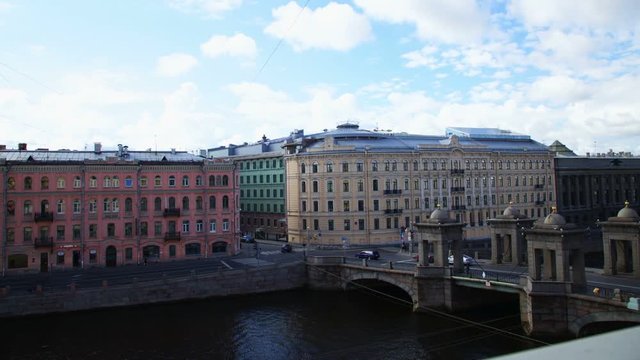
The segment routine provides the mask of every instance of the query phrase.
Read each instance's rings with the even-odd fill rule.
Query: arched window
[[[112,211],[115,212],[119,212],[120,208],[119,207],[119,200],[117,198],[113,198],[112,203]]]
[[[95,176],[91,176],[90,178],[89,185],[90,188],[96,188],[97,186],[97,178]]]
[[[118,176],[114,176],[112,180],[112,186],[117,188],[118,186],[119,188],[119,180]]]
[[[8,186],[8,190],[14,190],[15,188],[15,178],[11,177],[9,177],[7,181]]]
[[[315,161],[312,165],[312,173],[317,173],[318,171],[318,163],[316,162]]]
[[[210,196],[209,199],[209,209],[215,209],[216,207],[216,197],[214,196]]]
[[[211,187],[215,186],[215,177],[214,175],[210,175],[208,179],[209,186]]]
[[[174,197],[169,197],[168,202],[169,208],[171,209],[175,209],[176,207],[176,201]]]
[[[140,210],[146,212],[148,209],[148,203],[147,198],[143,197],[140,200]]]
[[[300,166],[301,172],[302,174],[306,173],[306,166],[303,162]]]
[[[133,210],[133,204],[132,199],[128,197],[128,198],[125,199],[125,212],[132,212]]]
[[[189,186],[189,177],[186,175],[184,175],[182,179],[182,186],[186,187]]]
[[[172,187],[175,186],[176,186],[176,180],[174,175],[170,175],[172,176],[169,176],[169,180],[168,185]]]
[[[184,210],[188,210],[189,208],[189,198],[186,196],[184,196],[182,200],[182,207]]]
[[[229,200],[228,196],[224,195],[226,196],[223,196],[222,201],[222,205],[223,209],[228,209],[229,205]]]
[[[24,182],[24,189],[27,190],[31,190],[32,188],[32,178],[30,177],[25,177]]]
[[[61,177],[58,177],[56,184],[58,189],[64,189],[65,187],[65,179]]]
[[[303,181],[301,183],[301,192],[304,193],[306,192],[306,183],[307,182]]]
[[[105,176],[103,179],[103,187],[108,188],[106,187],[111,187],[111,178],[109,176]]]
[[[316,181],[314,180],[312,184],[312,189],[314,193],[317,193],[319,191],[318,186],[318,181]]]
[[[82,186],[82,182],[80,176],[76,176],[74,179],[73,186],[75,188],[80,188]]]
[[[105,198],[103,201],[103,212],[110,212],[111,207],[111,203],[109,199]]]
[[[198,175],[197,177],[196,175],[196,186],[202,186],[203,184],[202,180],[202,176]]]
[[[161,211],[162,209],[162,204],[161,199],[160,197],[156,197],[154,200],[154,211]]]
[[[45,176],[41,178],[41,189],[44,190],[49,188],[49,181],[48,177]]]
[[[23,205],[24,213],[25,215],[29,215],[33,213],[33,206],[31,201],[30,200],[26,200]]]
[[[222,186],[228,186],[229,184],[229,179],[227,175],[224,175],[222,178]]]
[[[196,199],[196,210],[202,210],[203,208],[203,200],[202,196],[197,196]]]

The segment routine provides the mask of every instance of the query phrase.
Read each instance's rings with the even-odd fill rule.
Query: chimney
[[[19,143],[18,146],[18,150],[23,151],[23,150],[26,151],[27,149],[27,143]]]
[[[102,147],[100,142],[95,142],[94,145],[94,153],[99,154],[101,153],[101,149]]]

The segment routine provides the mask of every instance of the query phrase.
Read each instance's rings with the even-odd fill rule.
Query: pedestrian
[[[600,295],[600,289],[597,287],[596,286],[593,290],[593,295],[598,296]]]

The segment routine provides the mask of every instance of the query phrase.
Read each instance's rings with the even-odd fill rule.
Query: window
[[[81,211],[81,206],[80,201],[79,199],[75,199],[73,202],[73,213],[75,214],[79,214]]]
[[[328,200],[327,203],[327,211],[329,212],[333,212],[334,210],[334,204],[333,200]]]
[[[350,221],[347,219],[345,219],[343,224],[344,224],[343,226],[345,231],[347,231],[351,229],[350,225]]]
[[[107,237],[114,237],[115,235],[115,225],[114,223],[110,223],[108,224],[107,225]]]
[[[379,190],[378,179],[373,179],[372,184],[372,189],[373,191],[377,191]]]
[[[49,189],[49,182],[48,177],[45,176],[41,178],[41,189],[44,190]]]
[[[147,198],[143,197],[140,200],[140,211],[145,212],[148,210],[148,203]]]
[[[160,187],[162,185],[162,181],[160,176],[158,175],[157,174],[154,178],[154,186],[156,187]]]
[[[318,163],[316,162],[315,161],[312,165],[312,173],[317,173],[318,171]]]
[[[363,192],[364,190],[364,181],[362,180],[358,180],[357,185],[357,191],[359,192]]]
[[[170,245],[169,248],[169,256],[171,257],[175,257],[176,255],[176,246],[174,245]]]
[[[356,171],[359,172],[363,172],[364,164],[360,161],[356,163]]]
[[[175,176],[172,175],[170,176],[169,177],[168,185],[171,187],[177,186],[176,185],[176,181]]]
[[[374,160],[375,161],[372,161],[371,165],[372,167],[372,171],[378,171],[378,162]]]
[[[92,188],[96,188],[97,186],[97,178],[95,176],[91,176],[89,180],[89,187]]]
[[[306,183],[307,182],[303,181],[301,183],[301,192],[304,193],[306,192]]]
[[[364,211],[364,200],[358,200],[358,211]]]
[[[125,187],[130,188],[133,186],[133,178],[132,180],[131,176],[127,176],[125,179]]]
[[[223,209],[228,209],[229,207],[229,200],[228,196],[224,195],[222,201],[222,205]]]
[[[133,236],[133,224],[129,222],[127,224],[126,222],[124,227],[125,231],[125,235],[126,237],[130,237]]]
[[[186,195],[182,200],[182,207],[184,210],[188,210],[190,205],[190,202],[188,197]]]
[[[189,177],[186,175],[184,175],[182,179],[182,186],[186,187],[189,186]]]
[[[216,207],[216,197],[214,196],[210,196],[209,199],[209,209],[215,209]]]
[[[343,181],[343,192],[349,192],[349,182],[350,181],[347,180]]]
[[[155,222],[154,223],[154,235],[157,236],[162,234],[162,222],[157,221]]]
[[[65,179],[61,177],[59,177],[56,182],[58,190],[59,189],[64,189],[65,187]]]
[[[31,190],[32,188],[32,178],[30,177],[25,177],[24,182],[24,189],[27,190]]]
[[[133,248],[129,247],[125,248],[125,258],[127,261],[131,261],[133,258]]]
[[[229,184],[229,180],[227,179],[229,179],[227,175],[223,175],[225,176],[222,176],[222,186],[228,186]]]
[[[58,200],[57,203],[57,213],[60,214],[64,214],[64,200]]]
[[[196,210],[203,210],[203,200],[202,196],[197,196],[196,199]]]
[[[89,213],[93,213],[92,214],[97,212],[97,200],[95,199],[91,199],[89,202],[88,206],[89,208]]]
[[[306,173],[306,165],[303,163],[300,165],[301,171],[302,174]]]
[[[182,225],[182,232],[185,233],[189,233],[190,229],[189,228],[190,224],[189,220],[183,220]]]
[[[334,220],[330,219],[328,221],[328,229],[329,231],[333,231],[334,229]]]
[[[202,176],[198,175],[197,177],[196,175],[196,180],[195,185],[197,186],[201,186],[203,185],[203,181]]]
[[[332,193],[333,191],[333,181],[329,180],[328,182],[327,180],[327,191],[328,193]]]
[[[229,231],[229,220],[227,219],[223,219],[222,230],[225,231]]]
[[[140,186],[143,187],[147,187],[148,185],[148,180],[146,176],[142,176],[139,181],[140,181]]]
[[[350,204],[349,200],[344,200],[343,203],[343,211],[346,212],[350,211]]]
[[[59,265],[64,265],[65,261],[64,259],[65,257],[65,253],[62,251],[58,251],[56,254],[56,264]]]
[[[27,243],[32,242],[32,228],[30,227],[25,227],[23,230],[23,242]]]
[[[140,224],[140,235],[143,236],[148,236],[148,223],[145,221],[141,221]]]
[[[196,223],[196,232],[203,232],[204,230],[204,224],[203,220],[197,220]]]
[[[65,226],[63,225],[57,225],[56,230],[56,239],[59,240],[64,241],[65,239]]]
[[[103,179],[103,187],[107,188],[110,187],[111,187],[111,178],[109,176],[105,176]]]
[[[216,231],[216,220],[210,220],[209,225],[209,232],[211,233],[215,233]]]
[[[112,201],[112,212],[119,212],[119,200],[115,198]]]
[[[160,197],[156,197],[154,200],[154,211],[161,211],[162,209],[162,202]]]
[[[342,172],[348,172],[349,170],[349,163],[345,162],[343,163],[342,164]]]
[[[326,164],[326,172],[329,173],[333,172],[333,164],[330,162]]]
[[[125,201],[125,212],[129,213],[133,211],[133,205],[132,198],[126,198]]]
[[[8,201],[7,202],[7,214],[10,215],[15,215],[15,202],[14,200],[10,200]]]
[[[316,181],[314,180],[312,184],[312,189],[314,193],[317,193],[318,191],[318,181]]]
[[[114,176],[112,180],[112,187],[118,188],[119,186],[119,178],[116,176]]]

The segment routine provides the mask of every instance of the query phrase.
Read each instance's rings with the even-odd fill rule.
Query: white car
[[[475,260],[471,257],[467,255],[463,255],[463,264],[465,265],[469,265],[473,264]],[[451,266],[453,264],[454,260],[453,255],[450,255],[448,258],[448,262]]]

